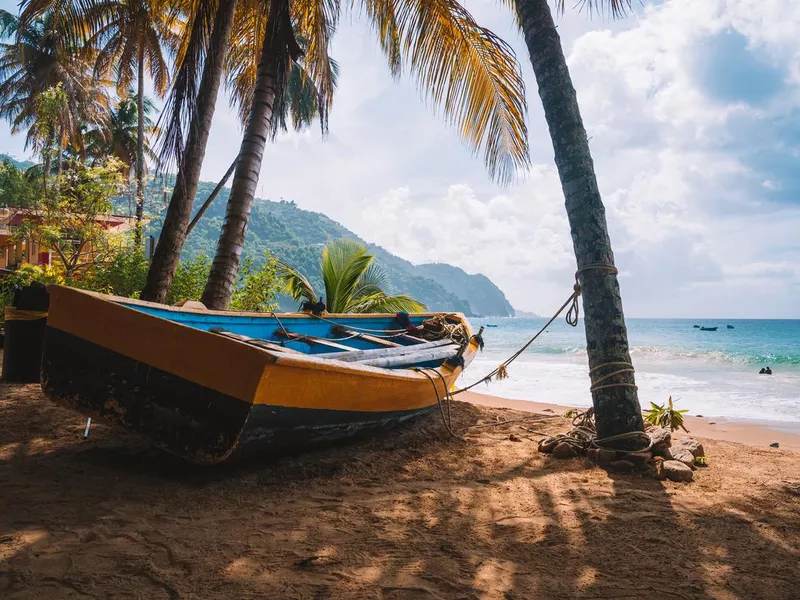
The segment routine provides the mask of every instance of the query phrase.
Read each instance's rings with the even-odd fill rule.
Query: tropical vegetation
[[[366,246],[352,239],[343,238],[329,243],[323,249],[319,263],[324,287],[324,295],[318,294],[306,277],[295,268],[282,262],[278,264],[278,272],[287,291],[296,302],[301,302],[303,306],[309,306],[320,302],[324,303],[328,312],[337,313],[379,313],[406,312],[417,313],[427,311],[425,306],[407,294],[393,295],[386,294],[387,276],[384,270],[374,262],[376,257],[369,252]]]
[[[147,133],[144,82],[149,75],[156,94],[169,94],[160,121],[159,166],[177,168],[177,178],[141,296],[166,302],[185,243],[220,85],[227,85],[245,127],[240,149],[232,158],[232,186],[202,298],[211,308],[225,308],[233,297],[265,146],[290,116],[296,127],[318,118],[324,131],[334,98],[336,67],[328,53],[343,7],[339,1],[312,0],[26,0],[20,17],[0,10],[0,114],[17,133],[27,129],[27,142],[43,157],[40,174],[45,189],[52,176],[57,196],[64,184],[59,173],[66,159],[88,160],[87,131],[110,128],[109,106],[122,107],[130,85],[136,79],[137,127],[136,154],[137,222],[143,223]],[[589,362],[593,378],[605,381],[592,392],[599,436],[605,437],[643,428],[612,249],[586,132],[548,0],[507,0],[525,39],[551,136],[573,240],[583,301]],[[529,163],[523,76],[508,45],[476,22],[458,1],[367,0],[357,6],[371,24],[393,75],[411,74],[431,103],[474,152],[481,153],[491,176],[504,183]],[[622,17],[631,6],[630,0],[582,0],[580,6]],[[554,0],[557,11],[565,10],[565,0]],[[109,146],[100,151],[122,155]],[[109,100],[115,87],[118,101]]]

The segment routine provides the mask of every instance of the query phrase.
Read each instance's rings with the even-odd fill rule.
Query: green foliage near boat
[[[123,297],[138,298],[145,283],[149,262],[140,250],[135,250],[132,245],[128,245],[107,262],[90,271],[76,286],[85,289]],[[276,298],[283,285],[277,274],[277,260],[267,253],[257,264],[251,257],[244,260],[238,274],[235,292],[230,306],[230,310],[252,312],[270,312],[278,309]],[[212,261],[203,253],[180,262],[166,303],[172,305],[184,300],[200,300]]]
[[[375,256],[369,252],[365,245],[355,240],[344,238],[328,243],[322,251],[320,266],[325,294],[323,298],[330,313],[358,313],[425,312],[426,306],[407,294],[397,295],[389,295],[384,291],[388,281],[385,271],[375,262]],[[287,290],[295,302],[316,303],[320,298],[311,283],[295,268],[281,261],[278,272]]]
[[[669,428],[672,432],[680,428],[689,433],[684,424],[684,414],[688,412],[688,409],[678,410],[674,409],[674,405],[672,397],[670,395],[667,405],[659,405],[651,402],[651,408],[644,411],[643,415],[646,422],[659,427]]]

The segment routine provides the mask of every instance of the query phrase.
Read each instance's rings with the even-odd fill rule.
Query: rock
[[[522,439],[512,433],[513,434],[510,434],[508,439],[513,442],[522,442]]]
[[[635,470],[636,466],[631,462],[627,460],[617,460],[612,462],[608,465],[610,469],[621,472],[630,472]]]
[[[554,448],[558,445],[558,441],[551,438],[547,438],[541,441],[540,440],[538,447],[538,451],[542,453],[549,454],[553,452]]]
[[[617,460],[617,453],[616,451],[599,448],[592,448],[587,451],[587,458],[592,463],[601,466],[607,466]],[[624,455],[622,458],[626,458]]]
[[[601,448],[597,448],[596,463],[601,466],[607,465],[616,460],[617,454],[615,451]]]
[[[655,454],[661,454],[671,446],[671,433],[668,429],[660,427],[654,427],[647,432],[653,444],[651,451]]]
[[[779,442],[774,442],[770,444],[770,447],[775,448],[779,448]]]
[[[663,475],[672,481],[679,482],[688,482],[693,480],[693,473],[692,469],[682,462],[673,460],[667,460],[662,463]]]
[[[703,418],[703,415],[699,414],[697,414],[696,417],[701,418]]]
[[[642,468],[648,463],[652,460],[652,456],[650,452],[628,452],[626,453],[620,453],[620,459],[630,462],[634,464],[636,468]]]
[[[573,446],[565,442],[561,442],[556,445],[552,452],[553,457],[560,459],[566,459],[575,458],[577,455],[577,453]]]
[[[669,461],[678,461],[684,464],[691,469],[694,467],[695,458],[691,451],[687,448],[678,446],[670,448],[664,453],[664,457]]]
[[[672,448],[678,447],[687,449],[691,452],[694,457],[705,456],[704,449],[701,443],[693,438],[689,437],[684,437],[679,439],[673,444]]]

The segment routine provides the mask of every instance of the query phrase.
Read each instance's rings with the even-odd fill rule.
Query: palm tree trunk
[[[187,227],[186,236],[188,236],[221,191],[234,172],[238,160],[238,156],[234,160],[226,173],[205,201]]]
[[[163,303],[169,291],[187,235],[187,228],[197,189],[224,67],[224,61],[231,32],[236,4],[236,0],[221,0],[215,18],[196,101],[197,107],[195,116],[191,122],[187,141],[178,172],[175,185],[161,232],[148,273],[146,284],[141,295],[142,299]]]
[[[226,213],[210,275],[201,300],[207,307],[218,310],[226,309],[233,293],[251,209],[261,168],[264,149],[267,141],[271,137],[273,116],[276,103],[284,93],[290,58],[294,58],[301,52],[294,38],[289,15],[288,0],[270,0],[269,19],[258,67],[252,106],[242,142]]]
[[[58,142],[57,170],[57,182],[61,175],[63,166],[63,151],[64,127],[63,124],[60,128]]]
[[[144,49],[140,43],[138,62],[137,112],[137,149],[136,172],[136,213],[135,236],[135,245],[137,249],[141,246],[143,234],[142,229],[145,187],[144,140],[144,125],[145,121],[144,106],[144,94],[145,72]]]
[[[579,271],[578,276],[582,291],[589,364],[593,382],[618,371],[626,371],[605,380],[595,387],[607,386],[592,393],[597,431],[599,438],[643,430],[644,425],[632,371],[629,349],[620,293],[604,209],[595,174],[586,132],[582,120],[576,95],[547,0],[515,0],[517,13],[529,52],[555,153],[555,160],[562,186]]]

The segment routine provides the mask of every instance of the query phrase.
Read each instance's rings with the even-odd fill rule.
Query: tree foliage
[[[107,230],[105,218],[111,210],[110,197],[120,192],[122,182],[119,162],[113,158],[91,166],[72,160],[57,178],[55,189],[42,188],[25,207],[19,210],[19,223],[11,228],[14,239],[33,242],[55,253],[64,271],[65,278],[70,281],[81,271],[105,260],[111,253],[116,240]]]
[[[386,274],[374,261],[374,255],[370,254],[366,246],[357,241],[345,238],[331,242],[323,249],[320,264],[324,289],[324,298],[320,297],[306,277],[296,269],[285,263],[279,263],[279,272],[287,291],[296,302],[316,302],[321,299],[326,303],[328,312],[339,313],[386,313],[402,311],[409,312],[425,312],[425,306],[407,294],[397,295],[389,295],[385,291],[388,281]]]

